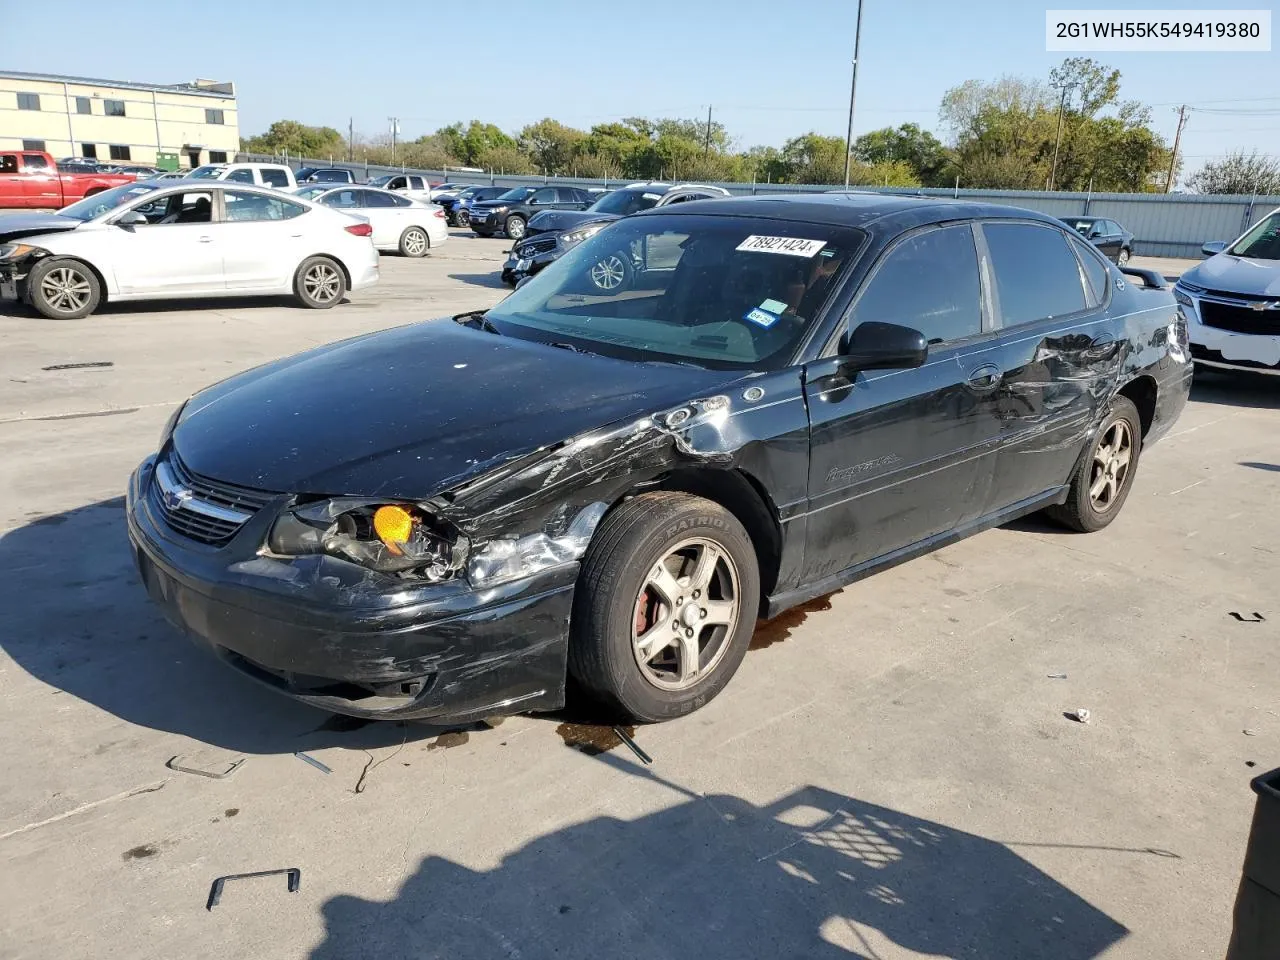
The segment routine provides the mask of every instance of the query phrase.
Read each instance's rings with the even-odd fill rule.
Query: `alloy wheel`
[[[407,254],[414,257],[422,255],[425,251],[427,247],[427,239],[425,234],[419,230],[411,230],[404,236],[404,247]]]
[[[525,226],[524,222],[521,218],[515,217],[509,220],[505,231],[509,239],[513,240],[518,240],[524,237],[525,233]]]
[[[597,287],[604,290],[613,290],[620,286],[625,278],[625,266],[621,258],[616,254],[612,254],[595,264],[590,271],[590,277],[593,284]]]
[[[1133,433],[1127,420],[1115,420],[1107,430],[1094,450],[1089,495],[1093,508],[1099,513],[1105,513],[1115,505],[1128,477],[1133,453]]]
[[[309,268],[303,278],[303,286],[308,296],[317,303],[328,303],[334,300],[337,296],[341,287],[341,277],[334,267],[326,263],[316,263]]]
[[[52,269],[41,280],[40,291],[43,298],[53,310],[63,313],[73,313],[82,309],[88,304],[92,295],[92,287],[87,277],[80,271],[72,267],[63,266]]]
[[[673,546],[649,571],[636,599],[632,628],[632,646],[637,664],[646,680],[662,690],[676,691],[690,688],[712,672],[725,656],[740,615],[739,573],[728,551],[714,541],[703,538],[693,538]]]

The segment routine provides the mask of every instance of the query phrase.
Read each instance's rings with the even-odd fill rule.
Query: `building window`
[[[29,93],[17,93],[18,110],[30,110],[37,111],[41,110],[40,99],[39,94]]]
[[[224,125],[224,112],[220,109],[205,109],[206,123],[213,125]]]
[[[126,117],[125,102],[121,100],[107,99],[103,101],[104,105],[104,112],[106,116],[121,117]]]
[[[110,145],[109,149],[110,153],[110,159],[117,160],[127,161],[131,160],[130,147],[126,145]]]
[[[210,163],[227,163],[227,151],[215,151],[211,150],[209,153],[209,159]]]
[[[81,114],[88,115],[92,114],[92,102],[90,98],[86,97],[75,97],[76,107],[76,113]]]
[[[22,142],[22,148],[26,151],[32,151],[45,152],[47,143],[43,140],[31,139],[24,139]]]
[[[95,143],[81,143],[81,156],[86,158],[97,159],[97,147]]]

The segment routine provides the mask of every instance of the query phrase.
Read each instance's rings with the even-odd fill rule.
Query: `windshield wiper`
[[[568,350],[572,352],[584,354],[591,352],[569,342],[557,341],[545,341],[546,345],[557,348]]]
[[[470,325],[474,324],[477,328],[498,335],[502,335],[500,330],[488,319],[486,311],[473,311],[467,313],[461,314],[454,317],[455,322],[466,325]]]

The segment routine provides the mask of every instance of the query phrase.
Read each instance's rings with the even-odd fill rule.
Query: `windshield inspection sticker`
[[[767,329],[779,320],[779,316],[764,309],[758,307],[752,309],[744,315],[744,319],[755,324]]]
[[[826,245],[827,241],[797,238],[750,235],[735,250],[753,252],[764,252],[812,258]]]

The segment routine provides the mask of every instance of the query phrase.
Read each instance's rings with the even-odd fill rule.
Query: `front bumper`
[[[278,561],[257,551],[285,498],[278,498],[245,523],[224,547],[211,547],[183,537],[167,526],[148,494],[154,459],[149,457],[131,477],[127,497],[128,533],[142,581],[169,620],[236,670],[295,699],[330,711],[377,719],[427,719],[439,722],[463,722],[497,714],[554,709],[563,706],[569,621],[577,564],[566,564],[533,577],[478,591],[462,580],[426,585],[384,576],[327,555]]]
[[[471,210],[469,214],[469,225],[474,232],[483,236],[492,236],[501,231],[505,225],[504,218],[495,214]]]
[[[1180,292],[1191,300],[1190,309],[1184,308],[1191,316],[1188,331],[1193,359],[1206,367],[1280,375],[1280,335],[1275,332],[1280,325],[1276,318],[1280,313],[1272,309],[1239,310],[1234,320],[1228,320],[1227,325],[1239,329],[1229,329],[1203,322],[1206,298],[1179,288]],[[1242,295],[1239,300],[1216,294],[1209,298],[1209,306],[1240,308],[1249,306],[1251,302]],[[1257,332],[1247,332],[1255,327],[1262,328]],[[1247,317],[1247,321],[1240,321],[1239,316]]]
[[[558,259],[562,253],[559,247],[531,256],[521,256],[517,247],[512,248],[503,266],[501,275],[504,282],[514,285],[525,277],[534,275]]]

